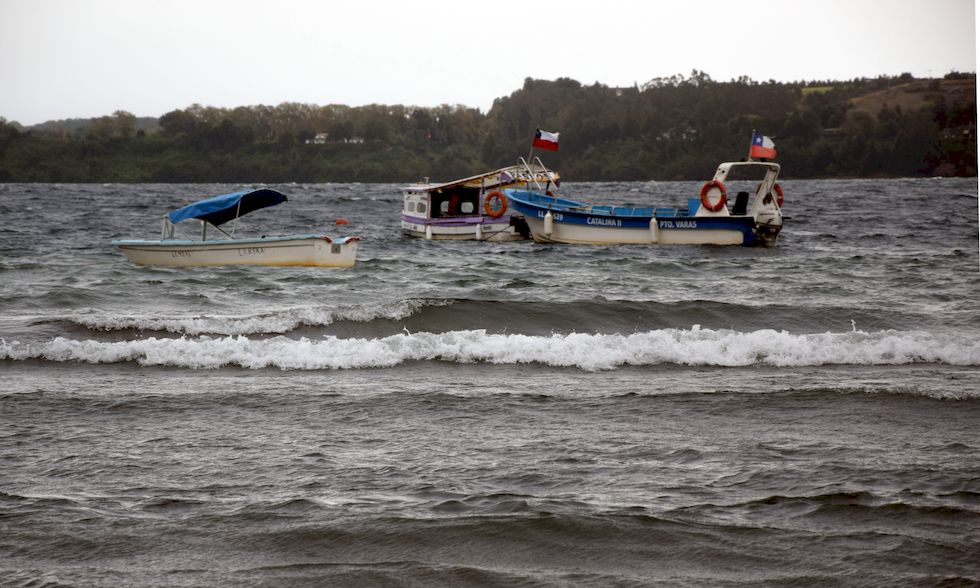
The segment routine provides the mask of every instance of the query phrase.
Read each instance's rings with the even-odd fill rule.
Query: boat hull
[[[414,237],[433,240],[474,240],[495,242],[514,241],[524,240],[528,238],[517,229],[513,224],[510,216],[504,216],[496,219],[479,216],[448,220],[432,219],[402,215],[401,220],[401,226],[405,234]]]
[[[304,235],[256,239],[239,239],[215,241],[161,240],[122,240],[112,242],[134,265],[182,267],[241,265],[345,268],[355,266],[357,238],[333,239],[324,236]]]
[[[779,231],[779,226],[766,226],[765,238],[760,238],[757,220],[751,216],[672,216],[668,218],[657,218],[653,216],[619,216],[611,214],[593,214],[568,210],[554,211],[542,206],[512,198],[512,204],[518,213],[523,214],[533,239],[541,243],[592,244],[732,245],[772,245]],[[546,223],[546,215],[550,212],[552,219],[550,223]]]

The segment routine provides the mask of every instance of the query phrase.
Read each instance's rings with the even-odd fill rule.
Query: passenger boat
[[[560,179],[558,173],[550,170],[536,156],[530,165],[521,157],[516,165],[445,183],[433,183],[425,182],[405,187],[403,191],[404,206],[401,215],[401,225],[404,233],[410,236],[433,240],[460,240],[505,241],[527,239],[530,235],[523,219],[513,217],[505,189],[530,187],[547,194],[558,187]]]
[[[689,198],[687,208],[654,207],[640,208],[593,205],[532,191],[509,189],[506,193],[514,213],[523,215],[535,241],[545,243],[594,244],[679,244],[773,246],[784,222],[782,212],[783,192],[777,181],[781,166],[771,161],[749,161],[720,163],[713,178],[702,186],[699,198]],[[733,203],[729,201],[727,181],[736,181],[746,189],[738,191]],[[751,181],[741,176],[755,176]]]
[[[111,241],[133,264],[143,266],[173,266],[177,267],[243,265],[334,267],[340,268],[351,267],[355,264],[358,237],[349,237],[334,239],[325,235],[309,234],[254,238],[236,238],[237,219],[253,211],[287,202],[287,196],[270,188],[243,191],[213,197],[188,205],[164,215],[161,240],[117,240]],[[176,225],[191,218],[201,222],[201,240],[180,239],[175,236]],[[225,238],[208,239],[208,225],[223,234]],[[231,233],[226,232],[219,226],[235,220]]]

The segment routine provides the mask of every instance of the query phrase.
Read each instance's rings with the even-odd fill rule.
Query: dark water
[[[0,584],[19,586],[193,586],[316,585],[535,586],[980,585],[980,337],[977,179],[785,181],[787,223],[776,248],[585,246],[427,242],[400,236],[398,185],[283,185],[289,204],[252,214],[242,226],[260,234],[324,231],[363,237],[355,269],[269,268],[136,269],[107,244],[113,238],[157,236],[163,211],[241,186],[0,185]],[[677,205],[698,192],[698,183],[569,184],[566,195],[620,204]]]

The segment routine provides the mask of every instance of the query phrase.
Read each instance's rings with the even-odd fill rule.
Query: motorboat
[[[287,196],[275,190],[264,188],[216,196],[193,203],[165,214],[160,240],[115,240],[111,242],[134,264],[141,266],[173,266],[178,267],[244,265],[279,266],[302,266],[344,268],[355,266],[358,237],[333,238],[317,234],[302,234],[270,237],[240,238],[235,236],[239,218],[253,211],[287,202]],[[181,238],[176,235],[177,224],[192,220],[200,220],[201,240]],[[208,238],[208,226],[218,233],[220,238]],[[230,233],[220,227],[230,222],[234,223]]]
[[[522,218],[514,218],[505,190],[515,188],[532,188],[546,194],[556,190],[560,181],[559,174],[547,168],[536,156],[531,163],[520,157],[515,165],[444,183],[433,183],[428,180],[403,188],[403,209],[401,213],[401,225],[404,233],[410,236],[432,240],[449,240],[507,241],[529,239],[530,233]]]
[[[534,240],[541,243],[597,244],[672,244],[773,246],[783,225],[782,205],[783,192],[778,180],[780,165],[770,161],[753,161],[726,162],[719,165],[713,178],[702,186],[699,197],[688,198],[686,207],[625,207],[591,204],[531,190],[505,189],[513,214],[523,215]],[[745,188],[737,191],[734,201],[729,200],[729,184]]]

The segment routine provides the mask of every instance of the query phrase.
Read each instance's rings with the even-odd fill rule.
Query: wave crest
[[[389,367],[412,361],[444,361],[460,363],[527,364],[533,363],[595,371],[620,367],[666,364],[730,367],[761,365],[781,367],[854,364],[863,365],[895,365],[915,363],[934,363],[967,366],[980,365],[980,342],[963,336],[937,335],[920,331],[898,331],[797,334],[772,330],[744,332],[695,328],[687,329],[664,329],[626,335],[577,333],[536,336],[513,334],[490,334],[483,330],[407,333],[372,339],[327,336],[319,340],[286,338],[252,339],[245,336],[160,338],[110,342],[59,337],[47,342],[30,344],[0,340],[0,360],[105,363],[136,362],[141,365],[204,368],[238,366],[251,369],[278,368],[285,370],[349,369]]]
[[[92,330],[109,331],[129,330],[167,332],[194,336],[211,334],[232,336],[290,332],[301,327],[321,327],[345,320],[364,322],[378,319],[401,320],[414,314],[424,307],[451,304],[451,301],[435,300],[407,299],[380,304],[339,306],[311,306],[290,308],[278,311],[251,315],[222,315],[191,317],[181,317],[134,315],[86,315],[70,317],[69,321]]]

